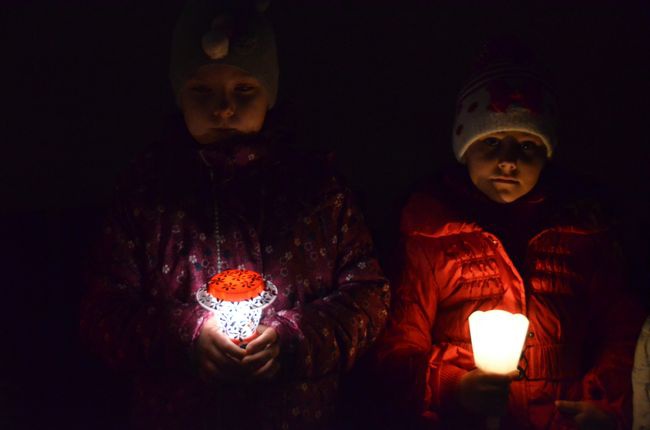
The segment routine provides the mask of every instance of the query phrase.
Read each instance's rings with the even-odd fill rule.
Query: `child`
[[[625,298],[621,273],[607,231],[574,180],[553,173],[547,166],[556,146],[553,94],[527,63],[508,52],[495,49],[486,53],[480,70],[466,86],[459,96],[453,139],[453,151],[463,167],[446,173],[443,178],[412,195],[403,213],[401,225],[404,265],[387,331],[378,344],[376,359],[401,426],[410,420],[431,428],[442,422],[452,428],[483,428],[500,415],[500,428],[613,428],[629,426],[630,374],[634,345],[643,314]],[[526,315],[530,323],[521,362],[521,376],[487,374],[475,368],[467,319],[475,310],[501,309]]]
[[[350,368],[383,328],[386,319],[389,289],[373,254],[369,234],[350,195],[319,158],[291,151],[271,133],[266,114],[276,101],[278,71],[273,32],[261,13],[240,7],[228,10],[200,1],[190,3],[179,20],[174,36],[170,74],[184,123],[134,163],[119,182],[117,194],[89,275],[90,289],[82,305],[82,335],[111,367],[134,375],[133,417],[136,428],[237,428],[242,429],[319,428],[329,423],[333,415],[334,399],[341,372]],[[194,294],[216,274],[229,269],[252,270],[272,281],[279,290],[276,300],[264,310],[257,336],[244,349],[222,334],[215,318],[198,304]]]

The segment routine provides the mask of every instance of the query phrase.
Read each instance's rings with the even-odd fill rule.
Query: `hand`
[[[518,372],[512,372],[506,375],[487,373],[479,369],[474,369],[463,376],[460,381],[457,390],[458,398],[463,408],[470,412],[481,414],[487,416],[500,416],[505,414],[508,401],[510,383],[518,376]]]
[[[247,353],[242,349],[220,331],[215,318],[212,318],[204,323],[195,346],[195,355],[200,376],[206,381],[214,379],[227,380],[234,380],[241,379],[244,374],[241,361]]]
[[[587,401],[571,401],[559,400],[554,403],[561,413],[571,415],[580,430],[613,430],[617,428],[617,424],[615,419],[592,403]]]
[[[280,349],[277,332],[271,327],[259,325],[257,329],[259,336],[246,345],[245,356],[241,362],[250,380],[270,380],[277,374],[280,368],[278,357]]]

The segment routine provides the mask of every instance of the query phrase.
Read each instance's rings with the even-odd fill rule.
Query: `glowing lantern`
[[[468,318],[475,365],[485,372],[501,374],[507,374],[517,369],[529,324],[528,318],[521,314],[514,314],[501,310],[492,310],[488,311],[475,311]],[[488,430],[497,430],[500,426],[500,416],[488,416],[485,423]]]
[[[261,275],[256,272],[247,270],[227,270],[212,277],[208,284],[197,291],[196,296],[200,305],[214,314],[217,319],[220,330],[227,336],[237,343],[245,343],[253,338],[260,320],[263,309],[274,301],[278,293],[277,288],[272,282],[263,279]]]
[[[476,311],[469,316],[469,327],[475,363],[478,368],[488,373],[506,374],[516,370],[527,333],[529,322],[523,314],[514,314],[501,310],[491,310],[489,311]]]

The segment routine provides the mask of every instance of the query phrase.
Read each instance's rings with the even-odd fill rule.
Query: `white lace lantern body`
[[[238,343],[245,343],[254,336],[260,321],[263,309],[272,303],[277,296],[278,292],[277,288],[271,281],[265,280],[256,272],[244,270],[228,270],[214,276],[208,285],[202,287],[196,292],[196,297],[200,305],[213,313],[217,320],[219,329],[227,336]]]

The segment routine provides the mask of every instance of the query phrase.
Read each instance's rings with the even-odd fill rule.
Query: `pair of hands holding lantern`
[[[262,325],[258,326],[258,336],[247,345],[246,349],[242,349],[220,331],[214,319],[210,319],[204,324],[195,346],[195,354],[200,376],[206,381],[214,379],[228,381],[262,381],[272,379],[279,370],[279,363],[277,358],[279,354],[279,345],[277,333],[273,328]]]
[[[465,374],[460,380],[457,391],[457,397],[462,407],[470,412],[487,416],[501,416],[505,414],[508,402],[510,384],[518,375],[517,371],[504,375],[487,373],[477,368]],[[592,403],[585,401],[566,401],[560,400],[556,402],[556,406],[561,413],[572,416],[579,429],[584,430],[608,430],[617,428],[615,420],[609,415]]]

